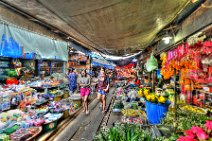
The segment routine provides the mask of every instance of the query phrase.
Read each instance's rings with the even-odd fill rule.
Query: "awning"
[[[22,28],[3,22],[0,21],[0,56],[7,57],[17,58],[21,58],[24,52],[25,53],[35,53],[41,59],[46,59],[68,61],[68,49],[67,42],[60,41],[51,39],[47,37],[34,33]]]
[[[96,66],[97,68],[97,66],[104,67],[110,69],[114,69],[115,67],[115,65],[114,64],[109,62],[105,60],[100,59],[92,58],[92,66]]]

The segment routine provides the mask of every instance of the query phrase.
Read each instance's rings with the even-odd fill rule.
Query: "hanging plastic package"
[[[156,73],[158,79],[161,79],[162,77],[161,73],[161,69],[158,69]]]
[[[152,52],[151,55],[149,59],[147,60],[146,67],[147,71],[150,72],[154,70],[158,69],[158,65],[157,60],[154,56]]]

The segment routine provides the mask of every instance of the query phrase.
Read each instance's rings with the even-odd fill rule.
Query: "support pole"
[[[152,74],[152,89],[153,93],[155,90],[155,85],[154,81],[155,73],[153,69]]]
[[[175,132],[177,129],[177,99],[176,86],[176,68],[174,71],[174,124]]]

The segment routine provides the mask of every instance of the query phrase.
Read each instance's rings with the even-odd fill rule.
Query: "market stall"
[[[117,73],[124,79],[116,84],[115,98],[112,110],[113,113],[122,113],[117,123],[116,121],[114,127],[107,129],[107,128],[100,131],[95,138],[96,141],[106,138],[113,138],[113,140],[120,138],[134,138],[138,140],[153,140],[157,141],[161,140],[180,141],[187,141],[192,139],[197,140],[209,140],[212,138],[211,133],[211,125],[212,121],[211,112],[211,90],[210,81],[211,73],[210,69],[211,63],[211,48],[212,46],[211,41],[203,41],[191,44],[187,43],[180,44],[173,49],[160,55],[160,59],[162,60],[161,64],[157,64],[157,60],[152,53],[145,64],[146,73],[147,72],[155,73],[151,77],[159,82],[155,84],[155,88],[151,87],[145,87],[145,85],[133,85],[129,82],[124,81],[132,74],[132,71],[128,71],[128,75],[122,71],[127,67],[116,67],[116,70],[123,73]],[[162,83],[162,87],[158,86]],[[150,83],[155,83],[154,80]]]
[[[5,140],[30,140],[34,138],[41,133],[44,133],[55,129],[59,121],[72,115],[80,108],[79,102],[68,98],[65,94],[67,86],[65,82],[66,78],[65,78],[58,74],[53,74],[54,80],[47,79],[42,81],[43,80],[30,81],[23,83],[25,84],[1,86],[1,92],[0,96],[1,100],[0,107],[0,128],[1,126],[0,135],[0,139]]]

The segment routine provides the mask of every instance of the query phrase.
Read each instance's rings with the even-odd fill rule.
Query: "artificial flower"
[[[188,136],[181,136],[176,140],[179,141],[199,141]]]
[[[196,134],[200,132],[204,132],[204,129],[200,127],[196,126],[194,126],[190,129],[194,132],[192,133],[196,133]]]
[[[190,130],[186,130],[184,131],[185,135],[194,139],[195,137],[195,135],[191,129]]]
[[[211,131],[212,129],[212,120],[206,120],[206,122],[205,126],[207,130]]]
[[[202,132],[198,132],[197,135],[198,139],[203,140],[207,140],[209,138],[209,134],[208,136],[204,131]]]

